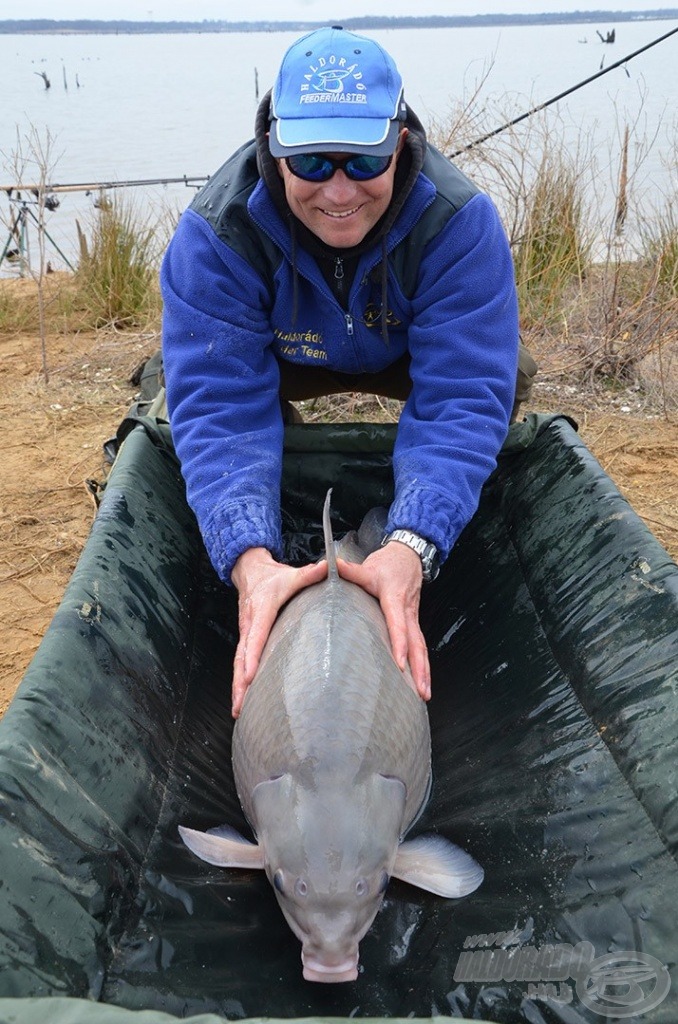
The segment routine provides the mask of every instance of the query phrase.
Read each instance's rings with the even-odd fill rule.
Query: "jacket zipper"
[[[342,257],[335,257],[334,264],[334,278],[337,283],[336,289],[337,295],[342,305],[344,304],[345,284],[344,279],[345,275],[343,261]]]
[[[343,284],[344,276],[344,270],[343,259],[340,257],[335,257],[334,266],[334,279],[339,282],[338,289],[339,294],[343,296],[344,288]],[[353,319],[350,313],[344,313],[348,337],[352,337],[354,333],[354,326]]]

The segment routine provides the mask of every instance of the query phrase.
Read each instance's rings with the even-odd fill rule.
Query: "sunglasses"
[[[360,182],[374,179],[385,173],[392,161],[394,155],[382,156],[364,154],[352,155],[339,159],[335,159],[323,154],[298,154],[284,158],[291,173],[305,181],[317,183],[328,181],[340,168],[349,179]]]

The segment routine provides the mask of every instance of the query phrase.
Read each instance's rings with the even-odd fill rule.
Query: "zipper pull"
[[[349,336],[353,336],[354,331],[353,320],[352,316],[346,312],[345,317],[347,332]]]
[[[344,279],[344,274],[343,261],[341,257],[335,257],[334,276],[337,281]]]

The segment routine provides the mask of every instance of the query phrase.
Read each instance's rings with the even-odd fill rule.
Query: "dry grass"
[[[638,188],[639,171],[656,140],[643,137],[639,122],[620,131],[616,196],[612,206],[600,199],[600,157],[592,140],[581,134],[575,138],[552,107],[470,149],[464,149],[501,121],[507,122],[529,105],[523,97],[488,98],[483,95],[490,68],[443,120],[431,124],[430,136],[445,154],[459,153],[454,161],[495,199],[506,226],[514,257],[523,333],[543,362],[557,366],[581,387],[603,382],[613,389],[635,384],[650,393],[665,415],[678,408],[678,187],[678,138],[667,163],[668,190],[651,205]]]
[[[165,233],[159,226],[142,217],[131,202],[117,195],[100,203],[88,239],[79,224],[80,258],[75,277],[76,301],[85,326],[92,328],[106,326],[133,328],[145,325],[157,318],[160,312],[160,297],[157,282],[157,273],[160,257],[166,245]]]
[[[317,398],[296,403],[305,423],[375,422],[380,423],[397,423],[404,403],[397,400],[374,395],[367,395],[355,393],[344,394]]]

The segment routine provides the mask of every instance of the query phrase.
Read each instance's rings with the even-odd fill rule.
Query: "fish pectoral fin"
[[[473,892],[482,882],[484,875],[483,869],[468,853],[442,837],[434,835],[424,835],[404,842],[399,846],[392,875],[413,885],[447,898],[458,898]]]
[[[263,852],[259,846],[246,840],[234,829],[226,825],[204,832],[180,826],[178,830],[185,845],[197,856],[208,863],[222,867],[264,869]]]
[[[233,827],[227,824],[222,824],[208,829],[205,834],[211,836],[215,836],[231,840],[235,843],[242,845],[253,846],[254,844],[248,840],[239,832]]]

